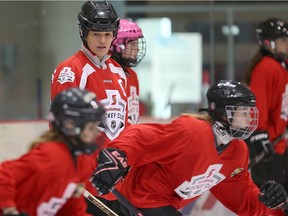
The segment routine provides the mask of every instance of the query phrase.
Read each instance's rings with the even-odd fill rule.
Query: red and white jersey
[[[264,56],[262,60],[257,64],[252,73],[250,87],[251,91],[255,94],[256,98],[256,104],[259,111],[259,119],[258,126],[257,130],[264,130],[268,132],[271,143],[280,136],[285,133],[286,127],[288,120],[288,74],[285,68],[277,61],[273,58],[268,56]],[[280,154],[284,153],[286,146],[285,140],[284,139],[278,143],[274,147],[276,152]]]
[[[67,147],[64,143],[46,142],[48,143],[43,143],[33,149],[29,152],[18,159],[4,162],[0,165],[0,210],[2,207],[15,206],[21,212],[25,212],[31,216],[47,215],[51,216],[56,215],[60,216],[75,215],[79,216],[90,215],[85,213],[86,209],[85,201],[82,195],[75,197],[74,193],[78,184],[85,181],[79,174],[71,154]]]
[[[127,67],[126,69],[127,73],[126,72],[127,84],[127,90],[128,110],[128,123],[131,124],[137,124],[139,120],[139,84],[138,77],[135,71],[131,68]]]
[[[126,94],[127,82],[125,73],[119,64],[107,55],[101,61],[82,45],[82,49],[66,60],[59,64],[59,65],[54,72],[52,77],[51,92],[51,100],[60,92],[70,87],[76,87],[85,88],[97,94],[97,98],[104,107],[106,112],[106,129],[101,130],[105,133],[107,142],[108,141],[115,139],[125,128],[127,124],[127,98]]]
[[[178,209],[193,201],[204,193],[209,190],[228,208],[237,214],[242,215],[265,215],[269,213],[276,213],[272,215],[283,215],[282,210],[277,211],[266,208],[258,199],[259,190],[251,179],[247,168],[248,160],[248,150],[244,141],[240,140],[233,140],[220,156],[215,148],[214,137],[211,124],[205,121],[189,116],[182,116],[175,120],[170,124],[145,124],[131,125],[122,133],[120,137],[109,143],[109,147],[120,149],[126,153],[128,160],[128,165],[132,167],[122,184],[116,186],[123,195],[137,207],[144,208],[150,208],[170,205]]]

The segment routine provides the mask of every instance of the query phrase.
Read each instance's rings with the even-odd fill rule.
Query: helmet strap
[[[86,154],[87,155],[91,154],[96,151],[99,146],[95,143],[96,144],[88,144],[82,141],[79,137],[80,136],[71,137],[67,137],[66,135],[67,140],[66,144],[68,147],[73,156],[76,157],[82,154]]]
[[[216,137],[216,138],[219,142],[220,143],[226,145],[232,141],[233,139],[233,137],[228,133],[227,129],[228,128],[224,126],[221,122],[217,121],[215,121],[215,123],[213,125],[213,131]]]

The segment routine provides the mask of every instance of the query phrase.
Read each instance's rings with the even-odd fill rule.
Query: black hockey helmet
[[[227,80],[221,80],[211,85],[207,92],[206,96],[208,101],[208,106],[210,106],[206,110],[211,116],[214,120],[220,122],[231,136],[235,138],[247,138],[256,128],[258,124],[258,111],[256,107],[256,100],[254,94],[247,88],[239,82]],[[243,130],[240,125],[237,126],[233,125],[235,113],[239,112],[248,113],[249,115],[240,118],[244,121],[249,122],[249,125]]]
[[[217,82],[216,82],[212,85],[210,87],[207,92],[206,96],[208,101],[209,107],[210,112],[217,114],[218,110],[220,109],[220,110],[224,108],[228,105],[243,106],[255,106],[256,104],[256,100],[254,94],[247,88],[239,82],[236,82],[228,80],[221,80]]]
[[[283,20],[279,18],[275,18],[271,17],[273,18],[268,18],[268,19],[258,24],[257,28],[256,29],[256,34],[258,42],[261,48],[267,49],[266,48],[267,46],[271,46],[274,50],[274,44],[276,39],[286,37],[288,37],[288,23]]]
[[[96,99],[96,95],[93,93],[84,89],[74,88],[70,88],[63,91],[56,96],[53,100],[51,104],[51,119],[50,119],[53,129],[53,130],[57,130],[62,132],[65,136],[70,137],[78,136],[83,129],[86,123],[91,122],[100,122],[104,120],[104,109],[100,103]]]
[[[117,14],[112,4],[108,1],[99,2],[97,1],[87,1],[82,5],[81,10],[78,14],[79,26],[80,36],[83,42],[85,42],[89,30],[99,31],[103,31],[107,32],[109,31],[113,31],[113,36],[116,37],[118,32],[119,24],[120,17]]]

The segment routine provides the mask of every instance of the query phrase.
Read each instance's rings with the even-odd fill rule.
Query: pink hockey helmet
[[[127,19],[120,19],[120,23],[117,38],[114,40],[110,49],[113,53],[113,54],[117,54],[120,59],[125,66],[130,67],[134,67],[143,60],[143,59],[146,54],[146,42],[143,35],[141,28],[134,22]],[[132,49],[134,48],[134,53],[135,51],[135,47],[133,47],[130,50],[126,48],[128,43],[137,40],[138,42],[137,52],[137,56],[133,55],[132,53]]]

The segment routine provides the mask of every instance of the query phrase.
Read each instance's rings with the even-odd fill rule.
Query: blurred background
[[[129,17],[137,22],[142,29],[147,42],[147,53],[144,59],[135,69],[138,74],[140,85],[140,99],[143,107],[141,111],[142,115],[163,119],[178,115],[183,112],[195,112],[200,107],[206,105],[205,94],[210,83],[220,79],[242,80],[243,72],[249,61],[258,49],[255,33],[255,28],[259,22],[271,17],[278,17],[288,21],[288,2],[263,1],[152,1],[111,1],[121,18]],[[81,48],[81,41],[79,36],[77,14],[84,1],[0,1],[0,24],[1,28],[0,41],[0,120],[32,120],[47,119],[50,94],[50,85],[51,77],[56,66],[62,61],[73,54]]]

